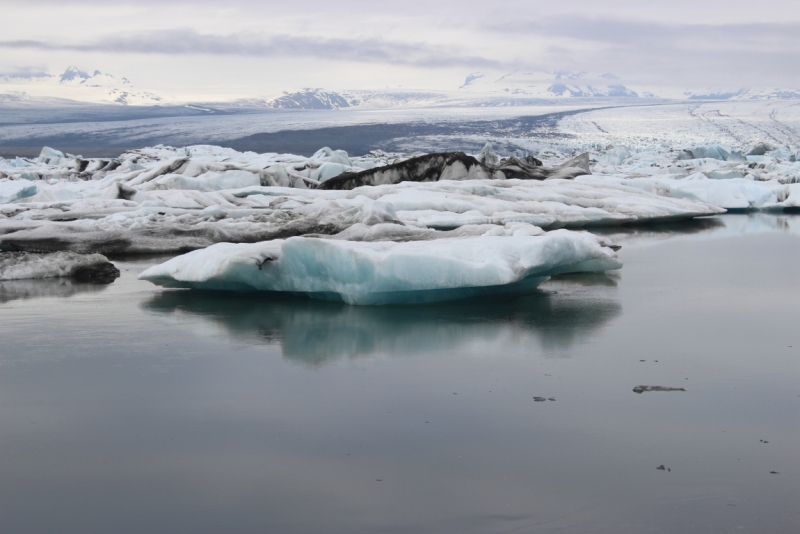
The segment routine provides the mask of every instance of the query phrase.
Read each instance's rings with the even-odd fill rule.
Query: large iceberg
[[[597,272],[621,268],[621,263],[602,239],[588,233],[557,230],[542,235],[487,236],[407,242],[366,242],[300,237],[249,244],[221,243],[177,257],[143,272],[139,278],[165,287],[222,290],[279,292],[364,305],[400,303],[405,304],[455,300],[476,296],[528,292],[553,275],[571,272]]]

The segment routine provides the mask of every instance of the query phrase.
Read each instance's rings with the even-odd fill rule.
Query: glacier
[[[500,235],[405,242],[361,242],[300,237],[249,244],[221,243],[180,256],[145,271],[138,277],[164,287],[285,293],[361,305],[414,304],[453,300],[485,295],[516,294],[530,291],[553,275],[572,272],[598,272],[620,268],[621,264],[613,250],[604,244],[604,240],[589,233],[557,230],[541,235]]]

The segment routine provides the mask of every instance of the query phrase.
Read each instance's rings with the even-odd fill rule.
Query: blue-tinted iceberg
[[[0,205],[3,204],[13,202],[24,198],[34,196],[37,192],[37,187],[35,183],[24,179],[16,181],[0,181]]]
[[[528,292],[553,275],[570,272],[599,272],[620,268],[622,264],[603,240],[589,233],[558,230],[543,235],[485,236],[410,242],[360,242],[300,237],[249,244],[221,243],[180,256],[144,271],[139,278],[166,287],[220,290],[280,292],[363,305],[400,303],[409,304],[461,299],[475,296]]]

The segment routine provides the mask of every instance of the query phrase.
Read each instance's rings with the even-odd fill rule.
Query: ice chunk
[[[686,389],[682,387],[674,387],[656,386],[641,385],[634,387],[632,391],[638,394],[645,392],[655,391],[659,392],[686,391]],[[658,468],[663,470],[663,465]]]
[[[333,150],[328,147],[323,147],[311,156],[310,160],[317,160],[334,163],[346,166],[352,166],[353,164],[349,157],[347,152],[343,150]]]
[[[428,154],[388,165],[358,172],[352,172],[339,175],[320,184],[319,189],[348,190],[363,186],[371,186],[393,184],[404,182],[429,182],[443,180],[502,179],[506,178],[502,172],[493,170],[472,157],[460,152],[453,153]]]
[[[351,172],[354,168],[338,163],[325,162],[313,172],[311,178],[319,182],[324,182],[342,174],[346,172]]]
[[[64,153],[60,151],[44,146],[41,151],[39,157],[36,162],[52,165],[58,165],[62,159],[66,157]]]
[[[718,145],[708,145],[706,146],[697,146],[692,148],[691,151],[695,158],[709,158],[724,161],[728,159],[730,152],[723,147]]]
[[[746,151],[746,155],[751,156],[760,156],[764,155],[769,152],[775,149],[771,144],[761,141],[749,146]]]
[[[477,158],[478,161],[490,167],[496,167],[499,163],[499,159],[498,155],[494,151],[492,145],[487,142],[480,152]]]
[[[5,180],[0,180],[0,205],[36,195],[38,191],[36,184],[26,180],[17,180],[13,181]]]
[[[81,281],[103,282],[107,283],[112,281],[119,276],[119,271],[105,256],[98,254],[79,254],[72,252],[61,251],[47,254],[37,254],[22,252],[10,252],[0,253],[0,281],[47,278],[72,278]]]
[[[288,293],[365,305],[400,303],[408,304],[462,299],[474,296],[528,292],[552,275],[568,272],[597,272],[621,268],[621,263],[610,248],[602,246],[598,238],[588,233],[557,230],[541,236],[516,235],[512,237],[488,236],[399,243],[389,242],[369,243],[299,237],[251,244],[222,243],[183,255],[146,270],[139,278],[167,287],[246,291],[255,290]]]

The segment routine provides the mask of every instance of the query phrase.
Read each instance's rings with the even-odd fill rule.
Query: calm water
[[[161,290],[134,278],[153,261],[119,261],[124,276],[106,288],[49,281],[0,284],[0,533],[251,533],[451,532],[456,533],[625,532],[800,532],[800,242],[798,218],[738,215],[682,227],[611,231],[622,244],[623,269],[614,275],[566,276],[523,298],[410,308],[362,308],[298,300]],[[633,393],[636,385],[683,387],[686,391]],[[533,396],[552,397],[555,401],[534,402]]]

